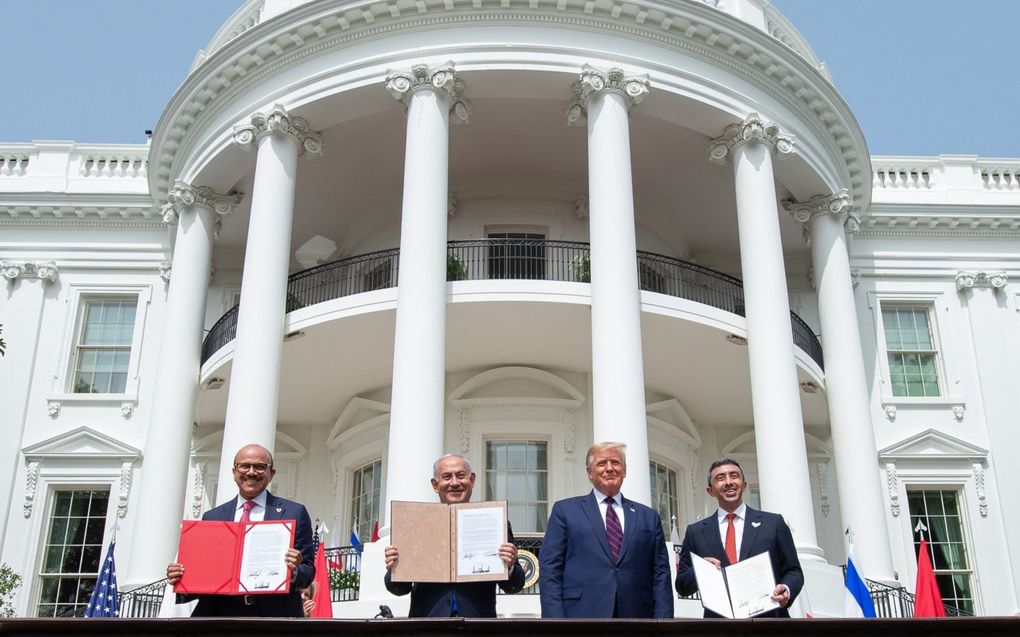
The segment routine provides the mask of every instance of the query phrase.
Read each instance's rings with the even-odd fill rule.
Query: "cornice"
[[[485,9],[463,0],[423,1],[402,9],[396,2],[379,3],[370,0],[350,3],[320,0],[296,8],[253,27],[219,49],[186,80],[163,113],[153,139],[149,175],[149,190],[158,201],[164,197],[181,149],[190,146],[197,130],[236,96],[285,67],[300,60],[357,41],[383,36],[393,32],[497,22],[543,26],[559,25],[593,31],[603,31],[656,42],[685,51],[739,75],[773,94],[806,124],[814,127],[831,152],[840,155],[849,175],[851,198],[862,208],[870,201],[871,169],[865,141],[848,106],[824,75],[796,52],[771,35],[704,3],[632,1],[604,6],[576,0],[520,0],[521,8]],[[405,9],[418,12],[406,16]]]

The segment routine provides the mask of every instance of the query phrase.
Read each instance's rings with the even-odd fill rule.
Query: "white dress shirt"
[[[747,505],[743,503],[733,512],[736,516],[733,521],[736,543],[736,553],[739,559],[741,548]],[[723,546],[725,546],[728,524],[727,515],[730,513],[721,508],[717,508],[717,519],[719,526],[720,536]]]
[[[622,503],[622,495],[618,493],[612,499],[614,510],[617,514],[621,529],[623,532],[625,524],[625,518]],[[606,512],[608,505],[604,501],[608,496],[593,488],[593,492],[596,498],[603,521],[603,526],[605,526],[606,516]]]
[[[253,522],[264,521],[265,519],[267,496],[267,491],[264,490],[252,500],[256,504],[252,508],[249,515],[249,520]],[[237,507],[235,511],[234,521],[239,522],[243,514],[245,499],[239,495],[237,499]]]

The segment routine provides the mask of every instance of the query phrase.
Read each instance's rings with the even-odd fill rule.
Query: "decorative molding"
[[[128,419],[132,416],[136,404],[135,401],[126,401],[121,403],[120,408],[120,412],[123,418]]]
[[[164,262],[159,265],[159,274],[160,278],[165,282],[163,283],[169,284],[171,278],[172,270],[172,263],[168,262]]]
[[[51,418],[55,418],[59,417],[61,410],[62,402],[58,400],[47,400],[47,408],[48,414]]]
[[[408,107],[414,93],[421,90],[429,90],[445,93],[450,103],[449,111],[452,116],[451,123],[466,123],[469,119],[471,111],[471,103],[464,97],[465,83],[456,74],[452,60],[436,67],[430,67],[425,64],[412,65],[410,73],[389,70],[385,79],[385,87],[392,97]]]
[[[564,413],[564,436],[563,440],[564,452],[564,460],[573,462],[576,444],[576,424],[571,412],[568,411]]]
[[[816,289],[816,283],[814,270],[813,266],[809,266],[808,270],[806,275],[807,281],[811,289]],[[810,245],[810,234],[805,226],[804,231],[804,239],[806,244]]]
[[[250,124],[234,126],[233,141],[245,149],[250,149],[255,146],[257,141],[264,136],[273,134],[289,136],[297,142],[300,152],[313,156],[320,155],[322,151],[322,139],[320,134],[312,131],[309,122],[302,117],[290,115],[281,104],[275,104],[268,114],[256,113],[250,117]]]
[[[458,411],[460,415],[459,424],[459,446],[462,454],[467,454],[470,450],[470,436],[471,432],[470,411],[469,409],[462,409]]]
[[[117,516],[122,519],[126,516],[130,493],[132,482],[132,462],[123,462],[121,466],[120,483],[117,510]]]
[[[612,68],[604,70],[585,64],[582,68],[579,79],[571,85],[572,97],[565,114],[568,126],[585,126],[587,122],[587,106],[591,96],[604,91],[622,95],[628,110],[642,101],[650,91],[649,75],[625,75],[621,68]]]
[[[795,221],[805,225],[805,231],[810,221],[819,216],[832,215],[842,220],[846,233],[852,235],[860,230],[861,218],[860,214],[853,209],[847,189],[843,189],[833,195],[817,195],[812,197],[806,202],[795,202],[791,200],[782,201],[784,207]],[[806,243],[810,244],[809,235],[806,235]]]
[[[897,414],[897,406],[889,404],[888,405],[884,405],[884,409],[887,419],[891,421],[895,421]]]
[[[819,490],[819,494],[820,508],[823,516],[828,517],[831,508],[829,500],[830,494],[830,487],[828,465],[828,461],[820,461],[815,464],[816,474],[816,478]]]
[[[18,278],[37,279],[49,283],[55,282],[59,275],[59,270],[54,262],[6,262],[0,262],[0,275],[11,283],[15,282]]]
[[[33,461],[26,464],[26,480],[25,501],[23,507],[23,514],[26,519],[31,516],[38,484],[39,470],[39,461]]]
[[[243,194],[235,192],[223,195],[215,192],[210,186],[193,186],[178,179],[167,195],[167,202],[161,209],[162,219],[165,224],[171,224],[177,221],[184,209],[194,206],[201,206],[211,210],[221,217],[229,215],[233,209],[242,200]]]
[[[458,202],[454,194],[448,194],[448,208],[447,210],[449,219],[455,218],[457,211],[458,206]]]
[[[203,509],[203,498],[205,491],[205,481],[207,469],[207,462],[198,461],[193,464],[193,484],[191,514],[192,519],[198,519],[202,513]]]
[[[590,218],[589,200],[587,196],[582,194],[575,200],[574,208],[577,219],[582,220],[586,220]]]
[[[991,288],[995,291],[1000,290],[1005,288],[1008,282],[1008,277],[1005,271],[992,272],[958,271],[955,277],[955,282],[957,290],[961,292],[967,289],[980,288],[986,287]]]
[[[886,463],[885,467],[887,482],[887,488],[890,501],[891,512],[894,517],[898,517],[900,513],[899,490],[899,485],[895,463]]]
[[[962,422],[964,418],[965,412],[965,405],[962,404],[952,405],[952,410],[954,417],[958,422]]]
[[[850,272],[852,286],[855,290],[859,285],[862,278],[862,274],[860,269],[854,268]]]
[[[725,129],[723,135],[711,141],[709,148],[709,157],[711,162],[723,165],[733,149],[740,145],[754,141],[766,144],[771,147],[777,159],[782,159],[794,152],[794,137],[782,134],[776,124],[766,122],[756,113],[750,113],[742,123],[728,125]]]
[[[982,463],[973,463],[972,469],[975,485],[975,489],[978,501],[979,512],[982,517],[987,517],[988,513],[988,505],[985,487],[984,471],[984,467]]]

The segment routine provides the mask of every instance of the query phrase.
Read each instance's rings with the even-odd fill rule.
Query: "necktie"
[[[241,523],[246,523],[251,522],[250,516],[252,510],[256,504],[253,500],[248,500],[243,503],[243,511],[240,520]]]
[[[730,513],[726,516],[728,523],[725,541],[725,551],[730,564],[735,564],[738,560],[737,556],[734,520],[737,514]]]
[[[612,498],[607,498],[603,501],[607,504],[606,517],[606,530],[608,543],[610,550],[611,556],[614,562],[618,560],[622,545],[623,533],[617,513],[615,511]]]

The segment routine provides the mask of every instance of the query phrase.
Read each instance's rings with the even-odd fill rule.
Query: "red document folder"
[[[271,589],[247,590],[242,583],[241,568],[245,545],[245,535],[257,526],[269,524],[284,525],[289,532],[289,547],[294,546],[295,522],[291,520],[276,520],[270,521],[245,523],[220,521],[183,521],[178,552],[178,562],[184,566],[184,574],[174,587],[175,593],[236,595],[251,594],[272,594],[289,592],[290,579],[288,574],[278,588]]]

